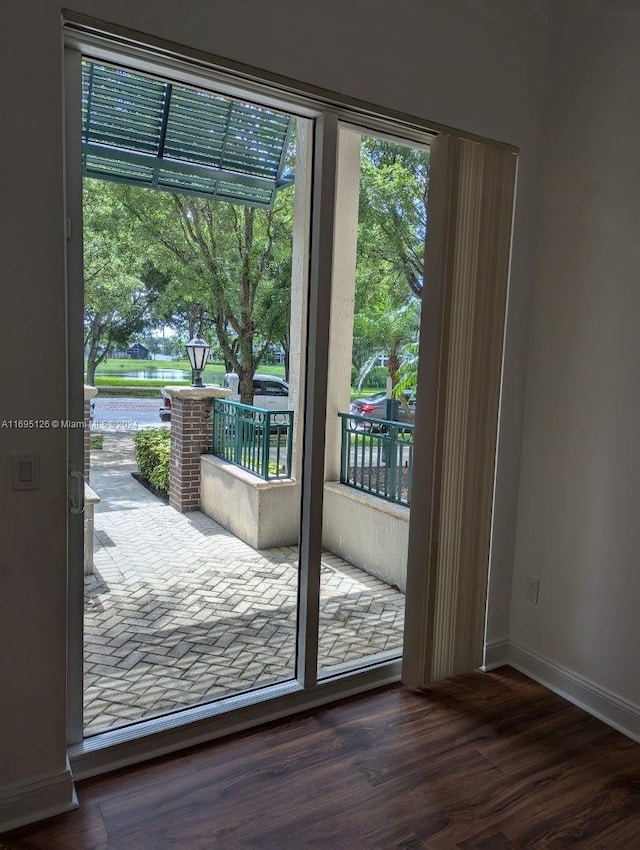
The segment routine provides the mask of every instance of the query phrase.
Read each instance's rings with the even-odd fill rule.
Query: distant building
[[[144,360],[151,359],[150,354],[150,350],[146,346],[141,343],[136,343],[127,350],[128,356],[133,359]]]

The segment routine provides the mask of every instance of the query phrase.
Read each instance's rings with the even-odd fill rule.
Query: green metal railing
[[[340,413],[342,428],[340,482],[397,504],[409,506],[411,494],[411,479],[413,456],[413,425],[351,414]]]
[[[213,454],[242,468],[265,480],[291,478],[292,447],[294,412],[289,410],[272,411],[236,402],[216,399],[214,403],[213,430]]]

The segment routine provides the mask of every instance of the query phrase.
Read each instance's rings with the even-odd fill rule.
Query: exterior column
[[[361,135],[353,130],[340,129],[338,139],[333,266],[331,294],[331,318],[329,348],[325,468],[325,481],[340,481],[341,420],[337,414],[349,412],[350,398],[356,261],[359,193]]]
[[[310,240],[312,143],[310,120],[298,118],[297,123],[296,148],[296,167],[293,230],[290,322],[289,408],[295,411],[294,422],[292,468],[291,477],[297,480],[301,480],[305,389],[307,312]]]
[[[211,451],[212,443],[212,421],[213,399],[218,398],[227,398],[231,390],[216,386],[199,387],[169,386],[164,388],[171,398],[171,447],[169,505],[180,512],[188,512],[200,509],[200,456]]]
[[[92,400],[98,393],[97,388],[89,385],[84,385],[84,469],[83,471],[85,482],[89,484],[90,478],[90,448],[91,426],[91,406]]]

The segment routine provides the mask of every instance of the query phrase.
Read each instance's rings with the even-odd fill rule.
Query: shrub
[[[158,462],[154,467],[149,477],[150,482],[159,490],[165,493],[169,493],[170,463],[171,447],[169,442],[160,446],[158,452]]]
[[[366,377],[363,386],[369,388],[380,388],[384,389],[386,387],[386,383],[389,373],[386,366],[377,366],[372,369]]]
[[[375,366],[368,371],[362,382],[362,388],[373,389],[384,389],[386,386],[386,381],[389,374],[387,367],[383,366]],[[358,386],[359,372],[352,366],[351,379],[352,386]]]
[[[168,493],[169,487],[169,479],[171,444],[171,431],[167,428],[156,428],[139,431],[134,435],[134,446],[136,459],[140,473],[145,478],[149,480],[154,487],[163,492]]]

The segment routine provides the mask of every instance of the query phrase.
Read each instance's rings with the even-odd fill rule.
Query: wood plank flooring
[[[444,681],[419,694],[397,686],[119,772],[78,783],[79,810],[0,837],[0,847],[42,850],[88,850],[92,848],[209,850],[247,848],[366,850],[373,848],[476,848],[482,850],[513,848],[640,848],[640,746],[508,667],[491,673],[474,673]]]

